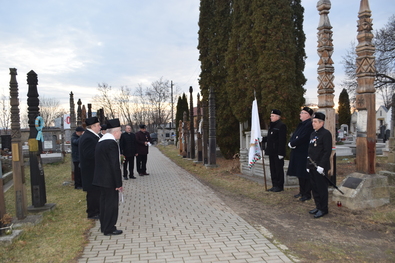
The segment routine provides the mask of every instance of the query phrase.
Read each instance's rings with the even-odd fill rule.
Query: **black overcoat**
[[[271,122],[269,128],[267,136],[263,138],[263,142],[266,142],[266,147],[264,147],[265,153],[265,155],[279,155],[285,157],[286,151],[286,138],[287,128],[285,124],[280,120],[279,120],[275,122]]]
[[[136,155],[137,151],[137,147],[136,138],[134,133],[131,133],[123,132],[120,138],[120,153],[126,157],[131,157]]]
[[[308,152],[308,156],[315,162],[317,166],[323,167],[326,175],[330,167],[330,158],[332,151],[332,136],[330,132],[323,127],[316,131],[312,131],[310,138]],[[316,169],[308,160],[307,163],[307,169]]]
[[[136,136],[137,146],[137,153],[140,155],[147,155],[149,150],[148,151],[149,147],[145,145],[145,142],[149,142],[152,143],[151,140],[150,134],[147,132],[138,131],[135,135]]]
[[[310,136],[313,131],[312,123],[311,119],[307,119],[306,121],[300,122],[294,133],[293,133],[289,142],[292,147],[297,147],[291,150],[290,160],[287,172],[287,175],[300,177],[301,178],[308,178],[308,173],[305,166],[308,152]]]
[[[106,188],[110,188],[114,189],[122,187],[122,179],[120,159],[120,154],[117,142],[112,139],[103,139],[105,140],[100,140],[97,144],[95,152],[95,169],[93,181],[93,185]]]
[[[80,137],[79,146],[78,145],[79,151],[80,163],[82,182],[84,192],[85,191],[89,191],[96,190],[92,183],[94,174],[95,166],[95,151],[96,145],[99,139],[99,136],[95,134],[90,130],[86,130],[82,136]]]
[[[78,162],[80,161],[79,156],[79,151],[78,149],[80,136],[78,136],[76,132],[74,132],[71,137],[71,141],[72,157],[72,161],[74,162]]]

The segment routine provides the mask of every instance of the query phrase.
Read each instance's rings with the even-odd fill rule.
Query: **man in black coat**
[[[318,112],[313,115],[312,123],[314,131],[311,135],[309,144],[308,153],[307,169],[310,174],[310,176],[312,187],[312,191],[316,207],[308,212],[314,214],[314,218],[322,217],[328,213],[328,184],[324,176],[326,176],[330,167],[330,158],[332,151],[332,134],[328,130],[324,128],[325,116],[322,112]]]
[[[101,232],[105,235],[118,235],[124,232],[121,230],[117,230],[116,225],[118,217],[119,207],[119,193],[123,191],[122,183],[122,179],[119,149],[117,141],[121,136],[121,131],[119,119],[107,120],[107,132],[100,139],[96,147],[95,154],[95,169],[93,181],[93,185],[99,186],[101,192],[100,201],[100,216]]]
[[[78,149],[80,137],[84,132],[84,129],[81,127],[77,127],[75,131],[72,135],[71,138],[72,158],[73,163],[74,167],[74,182],[75,189],[82,189],[82,181],[81,176],[80,165],[79,151]]]
[[[132,179],[136,179],[136,178],[133,173],[134,169],[134,158],[137,154],[137,147],[135,134],[133,133],[130,125],[126,125],[124,134],[123,132],[120,139],[120,149],[121,153],[124,157],[123,172],[123,176],[125,180],[128,180],[128,177]],[[129,166],[129,171],[128,169]]]
[[[87,210],[88,218],[91,219],[99,219],[100,209],[100,191],[98,187],[93,185],[92,184],[95,167],[95,151],[96,145],[99,139],[99,134],[101,126],[97,117],[91,117],[84,120],[87,126],[86,130],[80,139],[79,146],[80,165],[83,190],[86,191]]]
[[[149,175],[146,171],[147,156],[149,151],[149,147],[151,144],[151,139],[150,135],[147,131],[145,125],[140,125],[140,131],[139,131],[135,134],[136,138],[137,146],[137,154],[138,154],[136,159],[137,165],[137,172],[138,172],[140,176]]]
[[[271,121],[267,136],[263,138],[264,143],[266,141],[265,154],[269,156],[269,161],[271,178],[272,182],[272,188],[268,189],[268,191],[279,192],[284,190],[284,159],[286,147],[286,140],[287,128],[285,124],[281,121],[281,111],[276,109],[272,109],[270,119]]]
[[[300,113],[300,119],[301,121],[292,135],[288,145],[291,150],[290,160],[287,173],[289,175],[298,177],[299,183],[300,188],[299,193],[293,197],[297,198],[301,201],[311,200],[311,186],[310,181],[309,174],[306,170],[305,166],[305,162],[307,157],[310,137],[311,133],[314,131],[312,124],[311,117],[313,114],[313,110],[308,107],[304,107]]]

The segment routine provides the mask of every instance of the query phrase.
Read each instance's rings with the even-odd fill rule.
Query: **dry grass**
[[[42,222],[36,225],[25,226],[22,233],[11,245],[4,247],[0,247],[0,262],[75,262],[87,242],[86,232],[93,226],[93,222],[86,218],[86,211],[85,193],[81,190],[75,190],[73,185],[63,185],[63,182],[70,181],[70,156],[67,156],[64,163],[52,164],[44,165],[44,169],[46,184],[46,189],[47,203],[55,203],[56,207],[51,211],[43,213],[43,218]],[[5,196],[7,213],[15,216],[14,197],[14,190],[12,186],[7,192]],[[30,186],[30,173],[29,166],[25,167],[26,186],[28,201],[28,205],[32,205]]]

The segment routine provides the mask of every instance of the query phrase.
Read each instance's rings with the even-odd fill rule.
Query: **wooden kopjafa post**
[[[76,121],[75,110],[74,97],[72,92],[70,92],[70,128],[71,132],[74,132],[76,128]],[[71,180],[74,181],[74,165],[72,159],[72,157],[70,161],[71,167]]]
[[[210,87],[209,98],[209,161],[207,165],[205,166],[210,167],[217,167],[216,160],[216,131],[215,102],[215,96],[214,91],[212,87]]]
[[[376,116],[375,101],[375,92],[374,81],[376,73],[375,66],[375,58],[374,56],[375,48],[372,42],[373,37],[371,13],[368,1],[366,0],[362,0],[358,17],[358,36],[357,34],[358,43],[356,50],[357,57],[356,61],[357,71],[357,84],[356,107],[358,112],[356,150],[356,166],[357,172],[368,174],[375,174],[376,146],[376,124],[375,120]]]
[[[340,187],[344,195],[339,194],[337,191],[333,192],[333,201],[340,201],[342,205],[352,209],[362,209],[384,205],[390,202],[390,196],[388,186],[388,177],[375,174],[376,147],[375,118],[376,114],[375,107],[375,94],[374,81],[376,73],[375,68],[375,58],[374,56],[375,48],[372,42],[373,37],[371,13],[368,0],[361,0],[358,16],[358,44],[356,48],[357,59],[356,59],[357,88],[356,105],[358,116],[357,120],[356,165],[356,172],[347,176]]]
[[[194,122],[194,118],[193,99],[193,89],[191,85],[189,90],[190,94],[190,157],[191,159],[195,159],[195,151],[196,153],[195,146],[195,138],[194,133],[195,135]]]
[[[36,128],[36,123],[38,127],[43,124],[35,121],[39,114],[39,97],[37,89],[38,81],[37,75],[34,71],[30,71],[27,75],[27,83],[29,87],[27,97],[28,95],[27,105],[28,103],[28,121],[30,130],[29,137],[29,154],[30,168],[31,186],[32,202],[33,208],[29,206],[29,211],[32,209],[44,207],[47,201],[46,196],[45,177],[41,159],[42,145],[42,141],[37,139],[38,131]]]
[[[27,215],[27,200],[25,183],[24,166],[24,162],[23,158],[21,141],[20,120],[19,109],[18,88],[18,84],[16,80],[17,69],[13,68],[10,68],[10,73],[11,77],[10,84],[10,94],[11,116],[11,142],[12,158],[13,180],[15,192],[16,218],[20,219],[24,219]]]
[[[324,113],[326,115],[325,126],[332,134],[333,149],[331,157],[331,168],[328,174],[332,181],[336,181],[335,168],[335,146],[336,141],[335,133],[336,127],[335,120],[334,99],[334,82],[333,84],[334,76],[334,70],[332,58],[333,50],[332,37],[333,33],[328,14],[331,7],[331,2],[328,0],[322,0],[317,3],[317,10],[319,11],[320,19],[318,27],[318,45],[317,52],[320,58],[318,63],[318,67],[317,71],[319,84],[318,85],[318,103],[319,111]]]
[[[77,126],[83,126],[83,124],[81,118],[81,113],[82,109],[81,108],[81,103],[82,105],[81,99],[78,99],[77,104],[78,105],[77,110]]]
[[[202,136],[200,123],[202,118],[201,113],[201,105],[200,96],[201,95],[197,94],[197,156],[198,154],[197,160],[198,162],[202,162],[203,159],[202,154]]]

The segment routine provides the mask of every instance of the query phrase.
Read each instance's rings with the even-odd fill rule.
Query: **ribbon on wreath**
[[[41,116],[37,116],[35,120],[35,125],[36,129],[38,132],[37,137],[36,135],[36,140],[41,140],[43,142],[44,140],[42,132],[42,130],[44,126],[44,121],[42,117]]]

